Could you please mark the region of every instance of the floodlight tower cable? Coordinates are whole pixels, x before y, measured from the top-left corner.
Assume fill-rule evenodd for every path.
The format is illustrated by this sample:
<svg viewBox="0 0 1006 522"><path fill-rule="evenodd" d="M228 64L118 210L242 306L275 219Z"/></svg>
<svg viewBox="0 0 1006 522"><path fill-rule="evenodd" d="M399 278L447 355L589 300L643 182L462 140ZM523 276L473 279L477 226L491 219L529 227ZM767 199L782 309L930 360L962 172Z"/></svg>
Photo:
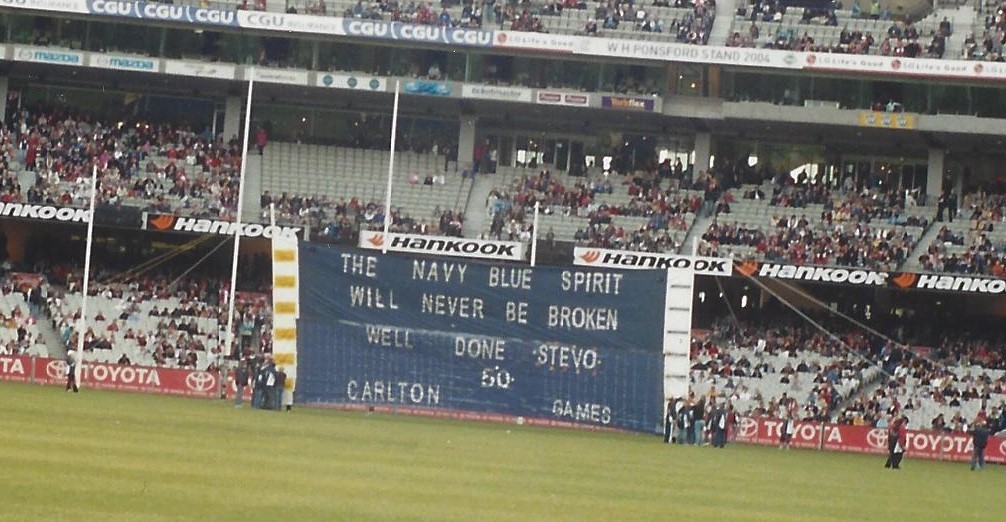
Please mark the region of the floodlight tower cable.
<svg viewBox="0 0 1006 522"><path fill-rule="evenodd" d="M877 366L881 372L889 375L882 366L851 347L843 340L834 333L810 317L791 302L769 287L749 274L744 274L747 279L777 299L810 324L823 333L830 339L836 342L846 351L853 354L860 359L872 366Z"/></svg>
<svg viewBox="0 0 1006 522"><path fill-rule="evenodd" d="M178 276L171 281L168 285L168 288L175 286L180 280L184 278L207 259L215 253L228 242L226 239L220 241L217 245Z"/></svg>
<svg viewBox="0 0 1006 522"><path fill-rule="evenodd" d="M167 262L183 253L194 249L213 238L209 235L202 235L193 240L178 246L151 259L147 260L124 272L113 276L102 282L107 284L121 282L132 277L138 277L147 272Z"/></svg>
<svg viewBox="0 0 1006 522"><path fill-rule="evenodd" d="M793 284L781 280L777 282L782 286L824 309L848 321L858 327L873 334L873 335L900 346L904 346L904 344L898 340L894 339L887 335L836 309L832 310L827 304L803 289Z"/></svg>
<svg viewBox="0 0 1006 522"><path fill-rule="evenodd" d="M740 322L726 293L720 281L720 278L714 278L716 282L719 292L727 306L727 307L735 326L740 330L741 326Z"/></svg>

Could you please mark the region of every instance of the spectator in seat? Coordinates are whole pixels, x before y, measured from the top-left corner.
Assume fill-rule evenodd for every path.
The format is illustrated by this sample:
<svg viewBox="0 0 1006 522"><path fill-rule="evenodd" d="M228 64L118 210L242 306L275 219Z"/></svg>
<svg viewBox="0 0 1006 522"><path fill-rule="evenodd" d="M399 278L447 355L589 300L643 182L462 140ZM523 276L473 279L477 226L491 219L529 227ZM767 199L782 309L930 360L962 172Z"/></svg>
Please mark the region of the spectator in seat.
<svg viewBox="0 0 1006 522"><path fill-rule="evenodd" d="M265 148L268 142L268 134L264 127L260 126L257 130L255 136L255 143L257 147L259 155L263 155Z"/></svg>

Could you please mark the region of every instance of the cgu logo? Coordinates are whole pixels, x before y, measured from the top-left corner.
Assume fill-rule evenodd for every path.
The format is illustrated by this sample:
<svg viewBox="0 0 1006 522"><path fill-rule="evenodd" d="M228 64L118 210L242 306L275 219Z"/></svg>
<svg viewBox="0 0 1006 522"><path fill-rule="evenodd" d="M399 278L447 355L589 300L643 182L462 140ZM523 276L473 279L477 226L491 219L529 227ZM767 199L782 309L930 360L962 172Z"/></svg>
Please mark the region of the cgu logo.
<svg viewBox="0 0 1006 522"><path fill-rule="evenodd" d="M253 13L248 15L248 22L253 25L263 27L283 27L285 22L283 15L273 14L263 14Z"/></svg>
<svg viewBox="0 0 1006 522"><path fill-rule="evenodd" d="M131 2L107 2L103 0L97 0L91 3L91 11L95 13L122 16L140 16L139 12L133 10L137 7Z"/></svg>
<svg viewBox="0 0 1006 522"><path fill-rule="evenodd" d="M389 25L384 23L367 22L359 21L353 21L348 24L347 33L353 35L357 35L379 37L391 37L391 31Z"/></svg>
<svg viewBox="0 0 1006 522"><path fill-rule="evenodd" d="M233 12L229 12L212 9L199 8L194 10L193 17L197 22L218 24L231 25L236 25L236 14ZM282 18L280 15L280 25L282 25Z"/></svg>
<svg viewBox="0 0 1006 522"><path fill-rule="evenodd" d="M465 45L482 46L488 46L492 44L492 34L480 31L453 30L446 33L451 41L453 43Z"/></svg>
<svg viewBox="0 0 1006 522"><path fill-rule="evenodd" d="M143 7L143 16L149 18L173 20L180 20L185 19L186 6L166 4L145 4Z"/></svg>

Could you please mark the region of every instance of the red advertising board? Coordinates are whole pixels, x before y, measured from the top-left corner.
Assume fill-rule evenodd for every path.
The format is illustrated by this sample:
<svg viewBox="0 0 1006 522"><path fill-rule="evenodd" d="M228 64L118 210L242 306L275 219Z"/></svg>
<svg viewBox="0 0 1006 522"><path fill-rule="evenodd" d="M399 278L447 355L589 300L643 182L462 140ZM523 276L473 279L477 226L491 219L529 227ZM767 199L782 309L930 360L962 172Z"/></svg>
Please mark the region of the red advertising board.
<svg viewBox="0 0 1006 522"><path fill-rule="evenodd" d="M218 373L191 370L123 365L95 362L85 362L81 368L81 387L86 388L139 392L147 392L196 397L214 398L218 396L219 377ZM66 379L66 362L60 359L39 358L35 361L34 374L34 381L43 384L63 385Z"/></svg>
<svg viewBox="0 0 1006 522"><path fill-rule="evenodd" d="M736 438L737 442L764 445L779 445L780 437L784 421L765 417L745 417L738 420ZM791 447L798 448L815 449L820 447L821 433L824 426L820 423L796 422L793 437L790 443Z"/></svg>
<svg viewBox="0 0 1006 522"><path fill-rule="evenodd" d="M18 356L2 355L0 358L0 380L16 382L29 382L31 378L31 358L28 356Z"/></svg>
<svg viewBox="0 0 1006 522"><path fill-rule="evenodd" d="M864 426L839 425L807 422L797 422L791 447L860 453L883 454L887 452L887 429ZM906 434L907 446L906 455L910 458L963 461L970 460L973 447L971 438L968 434L913 430L908 430ZM775 445L779 443L779 437L783 421L776 419L758 417L740 419L737 426L736 442L764 445ZM986 461L991 462L1006 463L1006 437L990 437L986 452Z"/></svg>

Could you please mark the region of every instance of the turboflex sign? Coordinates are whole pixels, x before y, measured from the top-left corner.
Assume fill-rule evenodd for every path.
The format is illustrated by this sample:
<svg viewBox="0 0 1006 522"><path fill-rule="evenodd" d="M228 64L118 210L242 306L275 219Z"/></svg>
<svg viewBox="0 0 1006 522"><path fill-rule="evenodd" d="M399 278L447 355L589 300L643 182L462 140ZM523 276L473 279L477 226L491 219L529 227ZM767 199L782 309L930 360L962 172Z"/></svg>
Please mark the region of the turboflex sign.
<svg viewBox="0 0 1006 522"><path fill-rule="evenodd" d="M582 266L628 269L662 269L693 270L695 274L724 277L731 277L733 264L729 259L656 253L625 251L596 248L576 247L574 251L574 264Z"/></svg>
<svg viewBox="0 0 1006 522"><path fill-rule="evenodd" d="M524 245L518 242L481 240L441 236L428 236L413 234L390 233L386 235L379 231L364 231L360 231L359 246L367 249L424 254L487 259L514 261L524 261Z"/></svg>
<svg viewBox="0 0 1006 522"><path fill-rule="evenodd" d="M142 229L149 230L217 234L231 236L238 234L243 237L252 238L262 237L267 238L296 236L302 229L298 227L294 227L271 225L264 225L256 223L240 223L214 219L181 217L168 214L145 214Z"/></svg>

